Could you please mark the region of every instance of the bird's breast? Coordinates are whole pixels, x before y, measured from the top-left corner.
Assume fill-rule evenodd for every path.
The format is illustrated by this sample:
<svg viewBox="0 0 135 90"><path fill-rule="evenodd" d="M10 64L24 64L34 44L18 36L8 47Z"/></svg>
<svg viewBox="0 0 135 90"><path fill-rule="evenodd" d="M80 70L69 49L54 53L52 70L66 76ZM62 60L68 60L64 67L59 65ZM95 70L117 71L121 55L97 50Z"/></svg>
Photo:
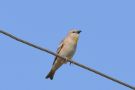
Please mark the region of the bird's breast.
<svg viewBox="0 0 135 90"><path fill-rule="evenodd" d="M76 50L76 46L75 42L69 42L65 43L65 45L63 47L63 48L62 52L64 53L61 53L62 56L72 58L72 57L74 54Z"/></svg>

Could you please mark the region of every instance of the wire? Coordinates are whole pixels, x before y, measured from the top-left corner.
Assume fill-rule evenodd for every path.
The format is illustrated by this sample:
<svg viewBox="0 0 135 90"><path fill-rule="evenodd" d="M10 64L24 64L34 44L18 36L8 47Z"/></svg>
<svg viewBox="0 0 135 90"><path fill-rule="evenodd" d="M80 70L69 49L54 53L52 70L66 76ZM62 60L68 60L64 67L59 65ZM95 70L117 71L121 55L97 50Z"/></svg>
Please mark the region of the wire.
<svg viewBox="0 0 135 90"><path fill-rule="evenodd" d="M32 47L40 50L48 53L57 57L61 58L62 60L66 60L69 62L78 66L92 72L97 74L103 77L113 81L127 87L133 90L135 90L135 87L128 84L119 80L109 76L94 69L86 66L77 62L73 61L75 60L69 59L67 60L67 59L67 58L61 56L45 48L43 48L39 46L33 44L27 41L26 41L14 36L14 35L8 33L2 30L0 30L0 34L1 33L7 36L20 42L30 46Z"/></svg>

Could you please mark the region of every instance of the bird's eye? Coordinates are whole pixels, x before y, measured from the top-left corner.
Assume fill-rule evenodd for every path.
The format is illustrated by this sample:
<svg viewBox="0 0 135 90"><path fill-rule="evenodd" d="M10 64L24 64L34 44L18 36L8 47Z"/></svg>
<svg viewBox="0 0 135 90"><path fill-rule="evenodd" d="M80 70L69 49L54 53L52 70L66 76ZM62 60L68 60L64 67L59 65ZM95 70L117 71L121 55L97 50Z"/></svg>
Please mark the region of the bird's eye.
<svg viewBox="0 0 135 90"><path fill-rule="evenodd" d="M76 33L74 30L72 33Z"/></svg>

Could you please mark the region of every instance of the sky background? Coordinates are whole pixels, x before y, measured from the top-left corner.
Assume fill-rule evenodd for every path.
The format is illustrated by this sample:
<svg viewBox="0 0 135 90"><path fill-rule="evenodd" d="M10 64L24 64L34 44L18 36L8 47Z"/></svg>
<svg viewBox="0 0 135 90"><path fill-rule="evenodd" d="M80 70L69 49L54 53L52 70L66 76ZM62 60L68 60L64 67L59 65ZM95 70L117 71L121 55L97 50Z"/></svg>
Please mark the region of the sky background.
<svg viewBox="0 0 135 90"><path fill-rule="evenodd" d="M23 39L53 51L55 52L57 48L59 43L65 36L70 29L75 28L82 30L78 44L77 52L75 54L73 58L76 61L90 67L123 81L135 86L135 0L0 0L0 29L6 31ZM0 34L0 90L131 90L128 88L123 86L102 77L72 64L70 67L69 63L64 65L59 69L55 75L54 80L45 79L45 77L48 73L51 67L53 62L54 56L50 55L46 53L23 44L5 36Z"/></svg>

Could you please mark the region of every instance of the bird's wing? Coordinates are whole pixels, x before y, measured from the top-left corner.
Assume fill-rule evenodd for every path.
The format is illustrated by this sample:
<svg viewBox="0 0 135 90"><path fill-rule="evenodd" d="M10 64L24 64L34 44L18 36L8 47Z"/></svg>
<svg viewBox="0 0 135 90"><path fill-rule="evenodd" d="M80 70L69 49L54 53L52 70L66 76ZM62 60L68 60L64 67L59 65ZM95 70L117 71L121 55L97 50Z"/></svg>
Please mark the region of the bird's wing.
<svg viewBox="0 0 135 90"><path fill-rule="evenodd" d="M59 54L59 52L60 52L64 45L64 39L63 39L60 44L57 50L57 54ZM56 62L57 57L55 57L53 64L54 66L55 60Z"/></svg>

